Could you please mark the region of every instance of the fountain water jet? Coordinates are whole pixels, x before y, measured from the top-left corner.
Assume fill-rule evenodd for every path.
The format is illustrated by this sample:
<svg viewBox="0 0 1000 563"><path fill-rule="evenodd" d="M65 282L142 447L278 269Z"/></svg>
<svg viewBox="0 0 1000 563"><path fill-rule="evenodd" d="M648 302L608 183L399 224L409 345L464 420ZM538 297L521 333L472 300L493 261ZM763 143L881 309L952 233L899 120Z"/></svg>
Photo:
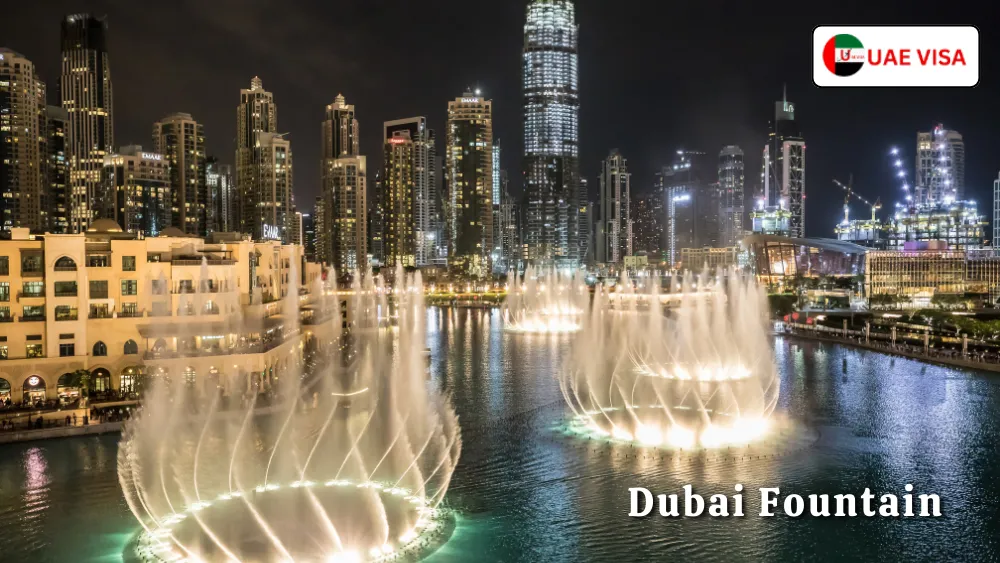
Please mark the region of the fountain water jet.
<svg viewBox="0 0 1000 563"><path fill-rule="evenodd" d="M682 447L713 447L748 443L766 434L778 397L779 385L766 330L767 298L752 278L743 278L734 270L711 275L706 271L696 278L690 272L666 294L661 292L662 281L656 276L648 280L649 290L637 294L631 281L624 278L613 295L599 289L575 343L572 360L559 378L565 399L575 413L573 428L587 435L654 446Z"/></svg>
<svg viewBox="0 0 1000 563"><path fill-rule="evenodd" d="M424 349L426 315L420 273L407 277L400 270L391 304L381 280L368 273L354 275L352 320L345 334L337 332L318 347L328 354L317 371L285 374L270 389L248 382L251 398L230 410L219 408L218 396L204 397L182 382L161 378L148 389L141 409L124 430L118 456L118 476L127 502L143 529L126 560L157 561L369 561L418 559L439 544L451 525L450 513L440 507L461 451L459 422L447 399L427 382ZM299 331L299 289L291 282L283 307L283 335L294 338ZM340 326L341 313L324 298L337 292L335 287L321 287L315 312L330 313L330 323ZM180 406L199 401L212 406L200 415ZM273 393L270 407L257 409L259 393ZM396 328L386 324L390 306L395 307Z"/></svg>
<svg viewBox="0 0 1000 563"><path fill-rule="evenodd" d="M525 271L523 282L519 283L516 272L511 272L508 277L511 282L503 309L503 314L506 324L505 330L512 332L535 333L564 333L575 332L580 329L580 318L584 311L589 300L589 292L580 273L560 271L554 268L536 270L530 266Z"/></svg>

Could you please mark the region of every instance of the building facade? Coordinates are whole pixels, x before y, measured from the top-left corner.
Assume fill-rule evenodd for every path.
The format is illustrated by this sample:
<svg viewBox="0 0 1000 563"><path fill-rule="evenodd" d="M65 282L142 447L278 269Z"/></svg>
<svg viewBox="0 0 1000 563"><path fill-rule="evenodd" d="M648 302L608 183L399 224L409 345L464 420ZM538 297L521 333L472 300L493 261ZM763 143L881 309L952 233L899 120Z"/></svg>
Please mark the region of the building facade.
<svg viewBox="0 0 1000 563"><path fill-rule="evenodd" d="M60 83L61 105L69 114L69 147L70 167L69 216L70 232L84 232L92 220L110 211L114 204L113 195L102 191L104 185L102 179L105 156L113 152L114 143L112 83L107 45L107 21L85 14L75 14L64 17L61 26L62 73Z"/></svg>
<svg viewBox="0 0 1000 563"><path fill-rule="evenodd" d="M599 180L600 186L599 218L597 229L596 262L621 265L623 257L633 255L633 238L631 213L630 178L627 161L615 148L602 163Z"/></svg>
<svg viewBox="0 0 1000 563"><path fill-rule="evenodd" d="M979 213L977 204L973 201L957 201L949 200L949 202L938 202L927 204L917 204L898 211L890 218L888 226L888 239L890 248L901 249L909 242L922 242L941 241L947 244L950 248L958 250L974 249L983 247L989 235L989 224L986 216Z"/></svg>
<svg viewBox="0 0 1000 563"><path fill-rule="evenodd" d="M578 27L575 21L575 6L571 0L533 0L528 4L524 35L523 61L524 145L523 171L525 194L525 224L524 241L530 261L574 266L579 263L579 203L580 191L578 121L579 115L578 62Z"/></svg>
<svg viewBox="0 0 1000 563"><path fill-rule="evenodd" d="M403 257L403 264L422 267L432 265L440 227L436 224L439 213L438 176L440 172L434 165L437 156L434 131L428 128L425 117L420 116L385 122L383 128L384 159L382 180L385 193L383 215L385 234L385 259L387 265L395 265L395 260L389 252L390 237L399 232L403 234L399 244L392 242L398 248L406 251L392 250ZM400 224L392 228L390 212L395 213L397 217L409 216L409 226L404 227ZM401 138L409 138L407 142L400 142Z"/></svg>
<svg viewBox="0 0 1000 563"><path fill-rule="evenodd" d="M249 231L255 240L282 240L289 243L294 230L293 161L290 142L280 134L258 132L256 136L255 158L258 166L252 200L258 202L251 214L252 222Z"/></svg>
<svg viewBox="0 0 1000 563"><path fill-rule="evenodd" d="M152 136L154 152L163 155L170 165L170 173L172 205L172 225L188 234L204 237L209 233L209 222L208 215L210 210L209 195L206 177L206 155L203 125L194 120L190 114L182 113L174 113L154 123Z"/></svg>
<svg viewBox="0 0 1000 563"><path fill-rule="evenodd" d="M493 248L493 145L492 102L470 91L448 103L447 136L445 154L445 174L450 214L449 222L450 250L449 263L465 273L475 276L488 276L491 272L491 256Z"/></svg>
<svg viewBox="0 0 1000 563"><path fill-rule="evenodd" d="M963 137L959 132L945 129L943 125L937 125L931 132L918 132L916 147L916 176L915 181L916 203L924 205L945 204L965 198L965 150Z"/></svg>
<svg viewBox="0 0 1000 563"><path fill-rule="evenodd" d="M8 49L0 49L0 231L9 231L13 228L24 227L41 231L49 228L49 207L44 200L48 190L46 174L48 152L47 147L46 86L39 78L32 62L18 53Z"/></svg>
<svg viewBox="0 0 1000 563"><path fill-rule="evenodd" d="M633 207L631 214L633 221L633 252L638 253L644 253L654 261L658 262L662 260L665 246L665 225L667 221L667 210L664 205L662 186L656 186L652 191L639 197L632 198Z"/></svg>
<svg viewBox="0 0 1000 563"><path fill-rule="evenodd" d="M781 101L775 102L775 116L771 124L768 140L763 151L762 172L765 206L783 209L789 211L789 237L805 237L805 202L806 198L805 175L806 170L805 143L795 117L795 105L785 98Z"/></svg>
<svg viewBox="0 0 1000 563"><path fill-rule="evenodd" d="M104 176L105 190L113 196L114 206L108 218L115 222L124 232L143 237L154 237L173 225L173 204L175 200L172 196L173 183L170 173L171 166L167 158L159 153L143 151L141 146L126 146L117 152L105 157Z"/></svg>
<svg viewBox="0 0 1000 563"><path fill-rule="evenodd" d="M659 176L660 185L667 213L665 249L668 263L674 267L681 262L681 249L688 248L719 247L719 186L712 181L715 171L704 152L680 150L673 165L663 168Z"/></svg>
<svg viewBox="0 0 1000 563"><path fill-rule="evenodd" d="M107 219L95 221L85 234L29 236L26 229L17 229L12 241L0 241L0 359L0 400L17 403L79 396L71 374L82 369L90 371L92 391L99 394L138 393L144 377L163 377L193 385L200 393L218 392L239 397L246 391L291 372L300 365L304 348L327 341L342 322L339 314L324 316L320 311L337 310L338 302L317 306L323 299L339 300L319 290L320 267L309 263L302 269L302 248L277 242L253 242L239 238L213 241L185 236L174 228L175 235L140 239L121 231ZM300 322L286 322L292 309Z"/></svg>
<svg viewBox="0 0 1000 563"><path fill-rule="evenodd" d="M239 212L237 204L237 197L232 165L222 164L214 157L210 157L206 159L205 174L205 179L208 197L206 216L207 228L209 233L220 232L239 232Z"/></svg>
<svg viewBox="0 0 1000 563"><path fill-rule="evenodd" d="M250 88L241 90L237 114L236 183L239 213L239 224L237 231L249 234L256 239L263 237L263 218L261 210L265 203L265 193L264 180L261 176L265 149L260 146L260 140L270 140L272 135L277 134L277 122L276 107L272 94L263 89L261 78L255 76L251 81Z"/></svg>
<svg viewBox="0 0 1000 563"><path fill-rule="evenodd" d="M328 105L321 128L323 137L321 159L321 192L323 217L319 221L323 227L323 236L318 237L317 255L324 262L331 265L340 275L367 266L367 207L366 158L359 154L359 127L354 104L347 104L343 95L338 95L333 103Z"/></svg>
<svg viewBox="0 0 1000 563"><path fill-rule="evenodd" d="M744 171L744 154L740 147L732 145L724 147L720 152L718 166L718 175L720 203L719 214L719 242L722 247L733 247L737 245L744 235L745 200L744 185L745 178Z"/></svg>
<svg viewBox="0 0 1000 563"><path fill-rule="evenodd" d="M69 192L70 162L68 151L69 113L60 106L46 106L46 167L45 178L47 193L44 197L45 205L48 209L48 227L51 233L62 234L70 233L69 210L70 196Z"/></svg>

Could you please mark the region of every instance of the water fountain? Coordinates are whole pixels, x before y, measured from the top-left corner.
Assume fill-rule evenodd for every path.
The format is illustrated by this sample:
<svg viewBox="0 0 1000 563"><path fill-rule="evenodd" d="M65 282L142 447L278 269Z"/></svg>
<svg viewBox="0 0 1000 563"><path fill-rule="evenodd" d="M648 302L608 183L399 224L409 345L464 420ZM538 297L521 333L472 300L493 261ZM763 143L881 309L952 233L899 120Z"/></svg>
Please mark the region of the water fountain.
<svg viewBox="0 0 1000 563"><path fill-rule="evenodd" d="M398 272L393 304L398 312L398 325L390 328L380 320L388 315L385 287L369 274L354 276L352 321L346 335L337 332L317 348L333 352L318 370L284 375L266 390L271 407L259 408L265 390L252 375L243 385L245 400L228 409L220 406L220 394L207 398L199 414L190 414L189 404L203 396L181 382L153 381L138 415L126 425L118 455L118 476L127 503L143 528L128 549L126 561L249 561L348 562L419 559L441 544L454 524L450 512L440 507L461 451L460 427L448 400L428 385L423 355L425 312L421 279ZM299 293L292 283L286 298L285 335L297 330ZM333 326L341 325L336 299L321 299L317 310L329 312ZM335 294L336 287L324 287L320 294Z"/></svg>
<svg viewBox="0 0 1000 563"><path fill-rule="evenodd" d="M513 271L507 278L511 280L503 310L507 331L527 333L564 333L575 332L580 329L580 318L589 301L589 291L580 273L560 271L553 268L545 268L537 270L529 266L525 271L523 282L518 284L518 275Z"/></svg>
<svg viewBox="0 0 1000 563"><path fill-rule="evenodd" d="M624 278L613 295L598 289L591 309L576 340L572 360L560 377L561 390L575 415L572 426L581 433L610 440L679 448L746 444L766 434L777 402L779 385L766 330L767 298L754 280L732 271L711 275L707 271L696 277L688 273L667 292L661 292L661 280L654 276L643 283L649 288L638 293L631 282Z"/></svg>

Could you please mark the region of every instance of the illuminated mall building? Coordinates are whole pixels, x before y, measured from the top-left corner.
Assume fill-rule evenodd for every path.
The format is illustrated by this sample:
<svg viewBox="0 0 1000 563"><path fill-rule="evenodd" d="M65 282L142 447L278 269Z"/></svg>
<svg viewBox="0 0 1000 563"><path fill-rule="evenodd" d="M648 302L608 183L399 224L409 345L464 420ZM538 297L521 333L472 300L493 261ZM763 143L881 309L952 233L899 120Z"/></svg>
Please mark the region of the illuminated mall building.
<svg viewBox="0 0 1000 563"><path fill-rule="evenodd" d="M523 60L524 148L523 171L525 196L524 239L528 261L555 263L576 266L580 261L579 225L580 191L578 122L579 116L578 67L578 29L575 19L575 6L571 0L533 0L528 4L524 35Z"/></svg>
<svg viewBox="0 0 1000 563"><path fill-rule="evenodd" d="M33 236L25 229L14 229L12 240L0 241L0 399L16 401L77 397L72 373L88 369L92 375L91 389L98 394L137 391L142 377L164 377L193 386L203 393L220 391L235 396L290 372L315 342L329 342L338 318L324 317L316 303L321 271L319 265L303 261L303 248L274 241L257 242L233 237L195 238L170 227L159 236L142 239L121 230L111 219L100 219L85 234ZM287 293L293 287L302 287L290 300ZM291 318L287 313L292 306L297 311Z"/></svg>

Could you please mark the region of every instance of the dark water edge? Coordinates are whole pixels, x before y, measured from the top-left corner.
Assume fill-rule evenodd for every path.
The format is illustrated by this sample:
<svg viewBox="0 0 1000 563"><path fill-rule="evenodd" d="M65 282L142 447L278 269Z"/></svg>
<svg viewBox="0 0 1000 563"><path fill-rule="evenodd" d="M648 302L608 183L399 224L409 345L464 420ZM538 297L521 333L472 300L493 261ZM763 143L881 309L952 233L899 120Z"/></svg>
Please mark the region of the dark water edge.
<svg viewBox="0 0 1000 563"><path fill-rule="evenodd" d="M454 537L428 560L437 562L638 561L686 559L694 561L1000 561L1000 377L811 341L777 338L773 346L781 379L780 414L817 433L808 446L761 459L735 461L716 455L649 455L586 443L561 431L567 415L555 376L572 338L503 333L496 312L431 308L429 319L432 374L452 398L461 421L465 448L446 500L458 512ZM119 491L115 465L118 436L100 436L0 446L0 561L75 562L117 562L136 525ZM762 518L757 515L757 487L775 487L798 494L884 492L902 493L904 484L942 496L942 518ZM656 493L674 493L687 483L703 494L730 493L735 482L746 486L744 518L629 518L628 487L643 486Z"/></svg>

